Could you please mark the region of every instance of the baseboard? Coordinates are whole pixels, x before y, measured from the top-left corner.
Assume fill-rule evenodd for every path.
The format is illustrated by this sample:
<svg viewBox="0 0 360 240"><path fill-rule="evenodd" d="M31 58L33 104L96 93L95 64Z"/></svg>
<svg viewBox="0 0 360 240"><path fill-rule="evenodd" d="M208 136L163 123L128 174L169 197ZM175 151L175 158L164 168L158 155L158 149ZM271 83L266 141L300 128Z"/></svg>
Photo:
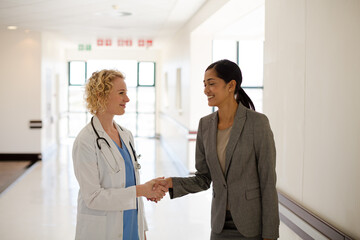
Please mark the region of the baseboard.
<svg viewBox="0 0 360 240"><path fill-rule="evenodd" d="M42 159L42 157L41 153L0 153L0 161L30 161L34 162L38 161Z"/></svg>

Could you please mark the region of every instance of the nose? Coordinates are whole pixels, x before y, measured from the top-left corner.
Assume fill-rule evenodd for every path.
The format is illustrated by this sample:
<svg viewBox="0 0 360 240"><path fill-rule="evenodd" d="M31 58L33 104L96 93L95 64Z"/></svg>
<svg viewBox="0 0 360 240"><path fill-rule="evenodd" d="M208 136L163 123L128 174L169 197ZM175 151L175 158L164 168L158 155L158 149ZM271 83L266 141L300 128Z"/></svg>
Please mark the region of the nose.
<svg viewBox="0 0 360 240"><path fill-rule="evenodd" d="M208 90L208 86L205 86L204 89L204 94L207 95L208 95L209 91Z"/></svg>
<svg viewBox="0 0 360 240"><path fill-rule="evenodd" d="M126 95L125 102L129 102L130 100L131 99L127 96L129 95Z"/></svg>

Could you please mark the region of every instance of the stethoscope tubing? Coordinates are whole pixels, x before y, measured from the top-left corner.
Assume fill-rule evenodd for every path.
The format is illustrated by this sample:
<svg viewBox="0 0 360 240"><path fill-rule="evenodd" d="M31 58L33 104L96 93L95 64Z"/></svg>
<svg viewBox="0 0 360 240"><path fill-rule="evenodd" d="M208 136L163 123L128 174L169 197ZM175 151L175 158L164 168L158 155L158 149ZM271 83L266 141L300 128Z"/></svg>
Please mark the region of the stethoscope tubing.
<svg viewBox="0 0 360 240"><path fill-rule="evenodd" d="M93 118L95 117L92 117L91 120L91 124L94 131L97 137L96 142L99 149L100 150L101 150L101 146L99 142L100 141L102 140L105 141L105 142L110 149L111 153L112 152L111 147L107 140L105 138L101 137L100 136L95 128L93 122ZM136 152L133 147L131 143L131 141L129 141L129 144L131 148L134 158L136 166L135 165L136 169L140 169L141 167L141 166L138 162L138 156L140 159L141 155L136 156ZM123 129L119 126L121 130ZM116 172L119 172L115 170L113 170ZM115 158L114 154L113 157Z"/></svg>

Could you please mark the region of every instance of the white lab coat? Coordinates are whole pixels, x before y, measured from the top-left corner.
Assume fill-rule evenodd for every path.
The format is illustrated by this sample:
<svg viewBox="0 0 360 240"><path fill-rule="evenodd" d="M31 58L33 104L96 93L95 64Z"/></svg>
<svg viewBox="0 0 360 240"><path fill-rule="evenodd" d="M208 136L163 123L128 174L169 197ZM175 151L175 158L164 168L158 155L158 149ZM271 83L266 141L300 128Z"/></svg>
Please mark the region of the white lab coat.
<svg viewBox="0 0 360 240"><path fill-rule="evenodd" d="M123 211L138 208L138 222L139 236L140 240L144 240L144 233L147 229L142 198L136 198L136 186L125 187L126 178L124 160L118 149L112 140L105 132L98 118L94 116L93 123L99 135L107 140L111 147L109 148L104 140L99 140L101 151L98 147L96 141L97 137L90 123L82 129L76 138L73 147L73 155L74 171L80 187L78 199L76 235L76 239L92 240L119 239L123 239ZM139 174L129 142L134 146L133 137L130 131L115 124L119 133L131 156L135 171L136 184L140 184ZM113 169L120 170L116 173Z"/></svg>

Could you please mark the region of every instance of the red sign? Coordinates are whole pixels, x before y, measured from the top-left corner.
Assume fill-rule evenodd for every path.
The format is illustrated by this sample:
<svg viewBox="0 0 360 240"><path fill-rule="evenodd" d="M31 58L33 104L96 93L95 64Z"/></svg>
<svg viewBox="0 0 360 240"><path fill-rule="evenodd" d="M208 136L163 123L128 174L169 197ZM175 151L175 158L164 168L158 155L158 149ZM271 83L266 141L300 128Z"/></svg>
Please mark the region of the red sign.
<svg viewBox="0 0 360 240"><path fill-rule="evenodd" d="M145 45L145 40L141 39L139 40L138 41L138 46L140 47L144 47Z"/></svg>
<svg viewBox="0 0 360 240"><path fill-rule="evenodd" d="M151 47L153 43L154 42L150 39L144 40L146 39L139 39L138 42L138 46L141 47Z"/></svg>
<svg viewBox="0 0 360 240"><path fill-rule="evenodd" d="M112 44L112 40L110 39L106 39L105 42L106 47L107 46L111 46Z"/></svg>
<svg viewBox="0 0 360 240"><path fill-rule="evenodd" d="M121 46L131 47L132 45L132 40L130 39L118 39L118 46L119 46L123 47Z"/></svg>
<svg viewBox="0 0 360 240"><path fill-rule="evenodd" d="M103 39L98 39L97 42L98 47L99 46L103 46L104 44L104 43Z"/></svg>
<svg viewBox="0 0 360 240"><path fill-rule="evenodd" d="M132 47L133 45L133 40L129 39L117 39L117 46L122 47ZM138 47L149 47L153 46L153 40L149 39L138 39L137 43ZM112 46L112 39L104 39L101 38L97 39L97 46Z"/></svg>

